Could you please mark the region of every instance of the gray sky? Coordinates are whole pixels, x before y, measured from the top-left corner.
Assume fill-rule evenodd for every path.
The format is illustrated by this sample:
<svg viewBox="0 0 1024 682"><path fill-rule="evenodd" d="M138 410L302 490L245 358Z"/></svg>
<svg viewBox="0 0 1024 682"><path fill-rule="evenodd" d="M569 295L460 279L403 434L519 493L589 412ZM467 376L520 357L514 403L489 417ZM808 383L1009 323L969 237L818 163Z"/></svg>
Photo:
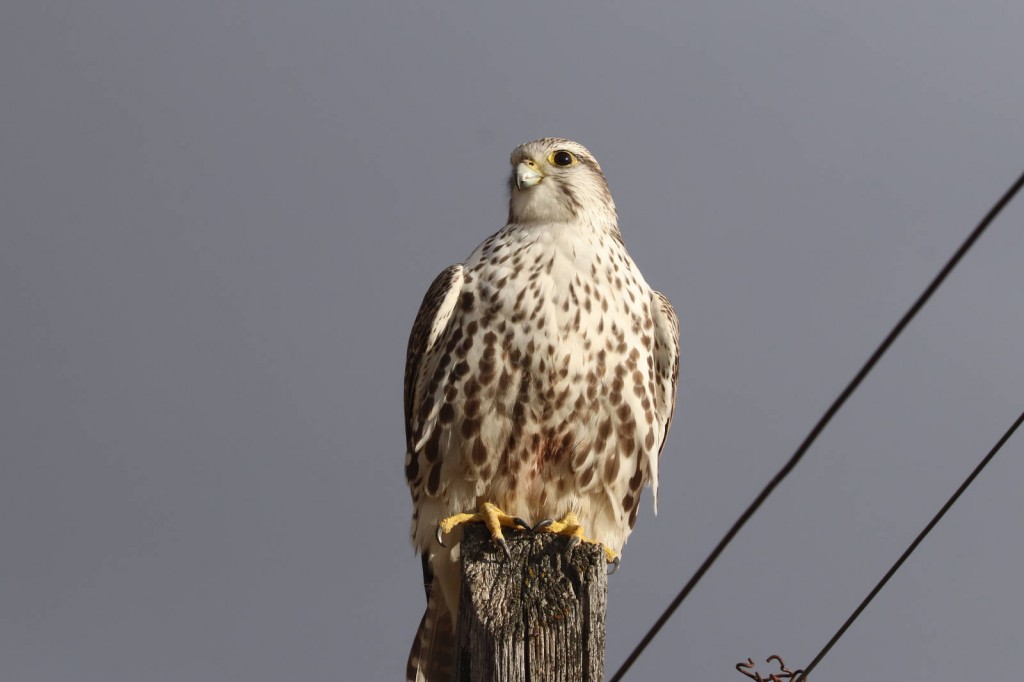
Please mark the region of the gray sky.
<svg viewBox="0 0 1024 682"><path fill-rule="evenodd" d="M651 515L648 496L610 593L607 664L612 671L978 219L1022 169L1024 140L1024 4L1012 2L516 3L411 3L52 0L5 3L0 11L0 217L0 434L0 679L18 682L389 680L398 679L424 604L418 566L407 538L411 506L404 481L401 387L406 335L428 282L503 224L508 153L519 143L548 134L587 144L607 172L628 247L651 284L669 295L681 317L683 357L677 420L663 458L660 515ZM808 661L1023 407L1024 201L1018 200L983 239L636 665L632 680L741 680L735 662L780 652L794 668ZM1011 442L818 669L821 681L1010 679L1024 644L1021 534L1024 439Z"/></svg>

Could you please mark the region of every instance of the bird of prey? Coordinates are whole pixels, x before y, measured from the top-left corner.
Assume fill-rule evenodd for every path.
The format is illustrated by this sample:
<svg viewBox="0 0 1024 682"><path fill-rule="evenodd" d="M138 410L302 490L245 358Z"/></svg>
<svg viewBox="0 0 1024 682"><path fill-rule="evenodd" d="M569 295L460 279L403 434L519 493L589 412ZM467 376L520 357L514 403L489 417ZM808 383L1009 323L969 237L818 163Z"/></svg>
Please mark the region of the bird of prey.
<svg viewBox="0 0 1024 682"><path fill-rule="evenodd" d="M407 672L409 682L447 682L451 674L459 583L458 525L474 519L486 522L496 543L504 548L502 526L533 526L604 546L608 560L617 566L619 553L635 523L643 485L651 484L656 511L659 459L674 411L679 357L679 329L676 315L666 296L651 289L627 252L618 226L616 209L600 166L586 147L566 139L544 138L518 146L512 153L508 224L480 244L463 263L446 268L430 285L414 323L407 351L404 398L407 445L405 472L413 500L412 539L423 560L428 605L410 655Z"/></svg>

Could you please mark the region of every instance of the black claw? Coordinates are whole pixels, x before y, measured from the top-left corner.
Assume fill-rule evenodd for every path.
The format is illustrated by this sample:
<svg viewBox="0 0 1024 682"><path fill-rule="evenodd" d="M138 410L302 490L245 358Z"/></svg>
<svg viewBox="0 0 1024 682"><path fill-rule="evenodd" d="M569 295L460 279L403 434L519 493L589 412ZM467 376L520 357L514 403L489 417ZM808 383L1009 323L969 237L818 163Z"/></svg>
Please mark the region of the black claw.
<svg viewBox="0 0 1024 682"><path fill-rule="evenodd" d="M513 523L517 526L525 530L532 530L532 528L524 519L517 517L513 518Z"/></svg>
<svg viewBox="0 0 1024 682"><path fill-rule="evenodd" d="M497 538L494 540L497 545L499 545L506 555L509 560L511 560L511 553L506 542L503 538Z"/></svg>
<svg viewBox="0 0 1024 682"><path fill-rule="evenodd" d="M531 530L536 532L540 529L546 528L550 526L554 523L553 519L547 518L549 519L543 519L533 526Z"/></svg>
<svg viewBox="0 0 1024 682"><path fill-rule="evenodd" d="M609 563L609 567L607 573L609 576L614 574L618 569L620 565L621 561L621 557L616 557L613 561Z"/></svg>
<svg viewBox="0 0 1024 682"><path fill-rule="evenodd" d="M570 536L566 550L566 552L570 550L581 544L581 539L577 536Z"/></svg>
<svg viewBox="0 0 1024 682"><path fill-rule="evenodd" d="M436 529L436 533L435 535L437 543L443 547L447 547L446 546L443 541L442 537L443 533L442 532L442 528L440 524L438 524Z"/></svg>

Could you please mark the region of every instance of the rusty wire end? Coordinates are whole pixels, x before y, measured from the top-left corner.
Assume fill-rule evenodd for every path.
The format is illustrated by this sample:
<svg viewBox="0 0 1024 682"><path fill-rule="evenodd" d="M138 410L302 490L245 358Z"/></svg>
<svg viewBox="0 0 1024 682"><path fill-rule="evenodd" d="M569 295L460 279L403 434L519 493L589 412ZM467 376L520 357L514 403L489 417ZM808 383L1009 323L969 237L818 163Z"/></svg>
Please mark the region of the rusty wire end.
<svg viewBox="0 0 1024 682"><path fill-rule="evenodd" d="M754 669L755 665L753 659L748 658L746 662L741 662L736 664L736 670L745 676L757 682L806 682L807 678L804 674L804 670L798 670L794 671L787 668L781 656L774 654L765 659L767 663L776 662L779 668L778 672L769 673L767 678L763 677Z"/></svg>
<svg viewBox="0 0 1024 682"><path fill-rule="evenodd" d="M746 663L742 662L736 664L736 670L746 676L759 682L764 682L760 676L756 671L752 674L746 670L749 669L754 669L755 664L752 658L748 658Z"/></svg>

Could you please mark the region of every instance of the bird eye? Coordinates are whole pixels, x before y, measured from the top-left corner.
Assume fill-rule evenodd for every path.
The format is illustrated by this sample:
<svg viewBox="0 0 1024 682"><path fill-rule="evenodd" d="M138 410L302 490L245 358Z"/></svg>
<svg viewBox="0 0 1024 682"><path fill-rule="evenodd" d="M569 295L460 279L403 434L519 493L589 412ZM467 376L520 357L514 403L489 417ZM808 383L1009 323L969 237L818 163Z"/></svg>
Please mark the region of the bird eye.
<svg viewBox="0 0 1024 682"><path fill-rule="evenodd" d="M576 163L576 159L572 153L565 150L559 150L552 153L549 160L552 164L561 167L567 167Z"/></svg>

